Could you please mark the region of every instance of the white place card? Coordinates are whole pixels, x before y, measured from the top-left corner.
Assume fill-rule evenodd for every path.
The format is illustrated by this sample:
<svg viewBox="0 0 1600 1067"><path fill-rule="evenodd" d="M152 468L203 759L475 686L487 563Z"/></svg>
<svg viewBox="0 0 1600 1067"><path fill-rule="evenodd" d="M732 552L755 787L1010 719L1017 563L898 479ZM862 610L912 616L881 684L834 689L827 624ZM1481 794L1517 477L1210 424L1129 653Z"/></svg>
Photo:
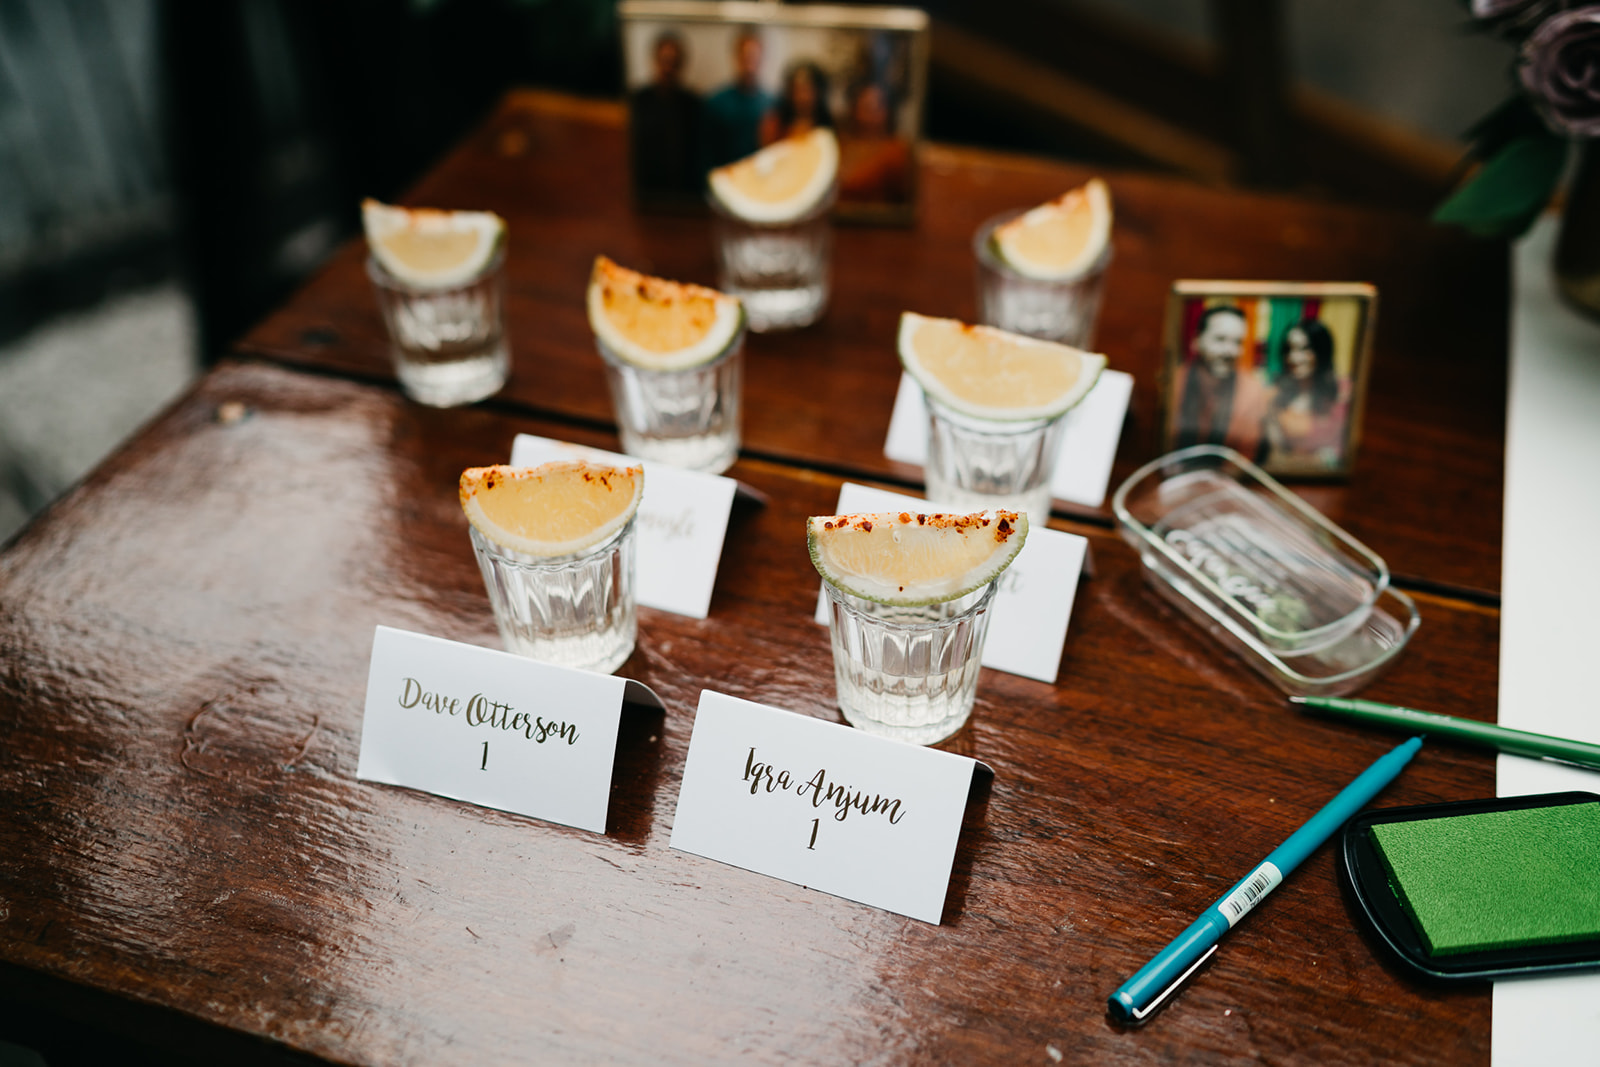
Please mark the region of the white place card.
<svg viewBox="0 0 1600 1067"><path fill-rule="evenodd" d="M873 736L849 727L708 691L702 691L678 799L671 842L673 848L935 924L940 922L964 811L977 763L968 757Z"/></svg>
<svg viewBox="0 0 1600 1067"><path fill-rule="evenodd" d="M1051 489L1055 498L1090 507L1102 506L1133 387L1133 377L1124 372L1107 369L1081 403L1067 414ZM887 458L921 467L926 463L926 409L921 389L910 376L902 373L884 451Z"/></svg>
<svg viewBox="0 0 1600 1067"><path fill-rule="evenodd" d="M514 442L510 465L524 467L562 459L586 458L609 464L642 463L645 469L645 488L636 522L636 599L649 607L701 619L707 616L737 483L733 479L636 459L602 450L520 433Z"/></svg>
<svg viewBox="0 0 1600 1067"><path fill-rule="evenodd" d="M1088 545L1084 537L1031 524L1024 547L1002 576L992 608L992 615L982 660L984 666L1054 684L1056 680L1078 582ZM910 509L929 511L929 504L922 499L846 482L841 488L836 514L888 512ZM816 622L827 625L826 593L819 590Z"/></svg>
<svg viewBox="0 0 1600 1067"><path fill-rule="evenodd" d="M624 703L662 704L649 688L631 680L545 664L521 656L378 625L372 648L357 778L419 790L604 834L621 709Z"/></svg>

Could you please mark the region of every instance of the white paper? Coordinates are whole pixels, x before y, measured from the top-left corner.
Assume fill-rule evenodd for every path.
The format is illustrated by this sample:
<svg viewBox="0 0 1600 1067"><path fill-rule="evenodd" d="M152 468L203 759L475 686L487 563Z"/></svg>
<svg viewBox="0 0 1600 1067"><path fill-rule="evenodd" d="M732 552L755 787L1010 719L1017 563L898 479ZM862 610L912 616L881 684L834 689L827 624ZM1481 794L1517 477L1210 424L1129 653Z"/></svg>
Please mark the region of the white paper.
<svg viewBox="0 0 1600 1067"><path fill-rule="evenodd" d="M701 695L677 804L671 841L673 848L936 924L940 923L957 841L976 764L971 758L881 738L840 725L705 690Z"/></svg>
<svg viewBox="0 0 1600 1067"><path fill-rule="evenodd" d="M1503 553L1499 723L1513 728L1600 743L1600 704L1595 699L1594 662L1600 639L1600 439L1600 328L1561 303L1553 288L1549 270L1557 223L1547 216L1518 244L1515 255ZM1495 982L1490 1063L1495 1067L1592 1062L1600 1045L1600 973ZM1505 796L1579 789L1600 793L1600 773L1512 756L1498 758L1497 793Z"/></svg>
<svg viewBox="0 0 1600 1067"><path fill-rule="evenodd" d="M642 463L645 469L645 488L636 523L636 598L639 604L703 620L707 616L737 483L733 479L637 459L597 449L521 433L515 438L510 463L514 466L535 466L552 460L586 458L609 464Z"/></svg>
<svg viewBox="0 0 1600 1067"><path fill-rule="evenodd" d="M604 834L621 708L628 682L621 678L550 665L504 652L380 626L374 634L357 778L415 789Z"/></svg>
<svg viewBox="0 0 1600 1067"><path fill-rule="evenodd" d="M1087 540L1077 535L1030 525L1026 544L1000 580L981 663L987 667L1051 683L1056 681L1078 581L1087 549ZM911 508L926 511L928 504L922 499L846 482L841 488L836 514L888 512ZM825 626L828 622L826 593L820 589L815 621Z"/></svg>
<svg viewBox="0 0 1600 1067"><path fill-rule="evenodd" d="M1081 403L1067 415L1051 487L1055 498L1094 508L1103 504L1134 381L1128 373L1107 369ZM902 373L884 451L887 458L920 467L926 462L926 410L921 389L908 375Z"/></svg>

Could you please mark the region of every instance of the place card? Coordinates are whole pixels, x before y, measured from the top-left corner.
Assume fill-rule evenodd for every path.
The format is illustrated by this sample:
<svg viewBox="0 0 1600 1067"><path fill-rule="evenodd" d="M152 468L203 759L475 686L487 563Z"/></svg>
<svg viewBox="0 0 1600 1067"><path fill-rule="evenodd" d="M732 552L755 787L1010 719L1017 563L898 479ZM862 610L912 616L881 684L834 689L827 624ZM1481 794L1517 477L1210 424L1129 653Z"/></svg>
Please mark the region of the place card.
<svg viewBox="0 0 1600 1067"><path fill-rule="evenodd" d="M1104 504L1109 479L1133 387L1133 377L1125 372L1106 369L1088 394L1067 416L1051 487L1053 497L1092 508ZM887 458L921 467L926 461L926 409L921 388L907 375L902 373L884 451Z"/></svg>
<svg viewBox="0 0 1600 1067"><path fill-rule="evenodd" d="M707 617L737 482L727 478L532 435L520 434L515 438L510 464L519 467L535 466L555 460L584 458L612 465L642 463L645 469L644 492L636 521L636 601L657 609L700 619Z"/></svg>
<svg viewBox="0 0 1600 1067"><path fill-rule="evenodd" d="M999 580L982 661L983 666L1051 683L1055 683L1088 542L1080 536L1031 524L1024 547ZM927 500L851 483L842 485L836 514L931 510ZM828 622L826 592L820 590L815 620L825 626Z"/></svg>
<svg viewBox="0 0 1600 1067"><path fill-rule="evenodd" d="M844 726L706 690L701 695L682 779L670 843L673 848L935 924L940 922L960 829L975 770L993 772L973 759L875 736Z"/></svg>
<svg viewBox="0 0 1600 1067"><path fill-rule="evenodd" d="M663 706L650 688L632 680L546 664L517 655L378 625L374 635L357 773L359 779L402 786L604 834L621 709L624 703Z"/></svg>

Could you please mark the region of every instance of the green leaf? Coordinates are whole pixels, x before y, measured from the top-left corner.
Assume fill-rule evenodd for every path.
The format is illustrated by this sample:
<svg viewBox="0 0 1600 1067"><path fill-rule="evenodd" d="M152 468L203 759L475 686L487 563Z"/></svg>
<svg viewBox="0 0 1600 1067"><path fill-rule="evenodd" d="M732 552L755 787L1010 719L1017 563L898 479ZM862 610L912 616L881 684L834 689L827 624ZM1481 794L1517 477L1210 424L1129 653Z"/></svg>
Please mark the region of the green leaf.
<svg viewBox="0 0 1600 1067"><path fill-rule="evenodd" d="M1486 159L1493 156L1513 141L1532 135L1546 134L1547 128L1525 95L1518 93L1508 98L1500 105L1473 125L1468 131L1466 136L1471 145L1471 156L1476 159Z"/></svg>
<svg viewBox="0 0 1600 1067"><path fill-rule="evenodd" d="M1510 141L1487 159L1479 171L1434 211L1434 222L1458 225L1475 235L1490 237L1515 236L1525 231L1549 200L1562 171L1567 149L1565 141L1546 131L1524 134Z"/></svg>

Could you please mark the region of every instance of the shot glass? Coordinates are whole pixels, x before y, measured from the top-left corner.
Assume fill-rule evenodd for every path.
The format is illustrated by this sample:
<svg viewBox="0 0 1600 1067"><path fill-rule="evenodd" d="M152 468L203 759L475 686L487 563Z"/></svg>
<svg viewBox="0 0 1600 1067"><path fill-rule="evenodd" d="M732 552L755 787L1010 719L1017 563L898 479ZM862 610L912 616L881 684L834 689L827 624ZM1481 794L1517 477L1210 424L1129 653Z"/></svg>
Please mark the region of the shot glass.
<svg viewBox="0 0 1600 1067"><path fill-rule="evenodd" d="M504 251L500 251L478 276L459 286L436 289L415 288L393 277L372 257L366 264L389 333L391 358L398 378L407 395L419 403L436 407L458 406L484 399L502 388L509 374L510 358L504 322L503 277Z"/></svg>
<svg viewBox="0 0 1600 1067"><path fill-rule="evenodd" d="M732 214L713 196L710 200L714 215L714 237L720 290L742 298L749 328L757 333L799 328L817 321L824 313L830 296L832 233L830 213L835 198L831 193L810 213L800 219L778 224L753 223Z"/></svg>
<svg viewBox="0 0 1600 1067"><path fill-rule="evenodd" d="M1032 523L1043 524L1049 517L1052 499L1051 484L1065 426L1065 415L1047 419L1007 421L981 419L952 410L933 397L924 395L928 421L927 455L924 470L927 500L953 511L968 512L1002 508L1027 512Z"/></svg>
<svg viewBox="0 0 1600 1067"><path fill-rule="evenodd" d="M635 647L637 627L635 591L635 529L632 521L600 545L568 556L543 558L510 551L485 537L474 527L468 527L475 555L487 589L495 620L507 651L552 664L609 674L627 659Z"/></svg>
<svg viewBox="0 0 1600 1067"><path fill-rule="evenodd" d="M838 704L847 721L863 731L914 744L931 744L952 735L966 723L972 711L990 615L989 610L997 586L994 582L955 600L917 607L891 606L856 597L825 582Z"/></svg>
<svg viewBox="0 0 1600 1067"><path fill-rule="evenodd" d="M651 371L622 360L600 337L595 340L605 366L623 449L630 456L708 473L721 473L735 462L740 447L743 332L739 333L722 356L709 363L679 371Z"/></svg>
<svg viewBox="0 0 1600 1067"><path fill-rule="evenodd" d="M1092 348L1105 272L1110 260L1110 245L1095 263L1081 274L1062 280L1043 280L1026 277L1007 266L997 255L991 238L995 229L1023 212L1014 211L993 217L981 225L974 238L974 252L977 263L977 293L980 322L1008 331L1086 349Z"/></svg>

